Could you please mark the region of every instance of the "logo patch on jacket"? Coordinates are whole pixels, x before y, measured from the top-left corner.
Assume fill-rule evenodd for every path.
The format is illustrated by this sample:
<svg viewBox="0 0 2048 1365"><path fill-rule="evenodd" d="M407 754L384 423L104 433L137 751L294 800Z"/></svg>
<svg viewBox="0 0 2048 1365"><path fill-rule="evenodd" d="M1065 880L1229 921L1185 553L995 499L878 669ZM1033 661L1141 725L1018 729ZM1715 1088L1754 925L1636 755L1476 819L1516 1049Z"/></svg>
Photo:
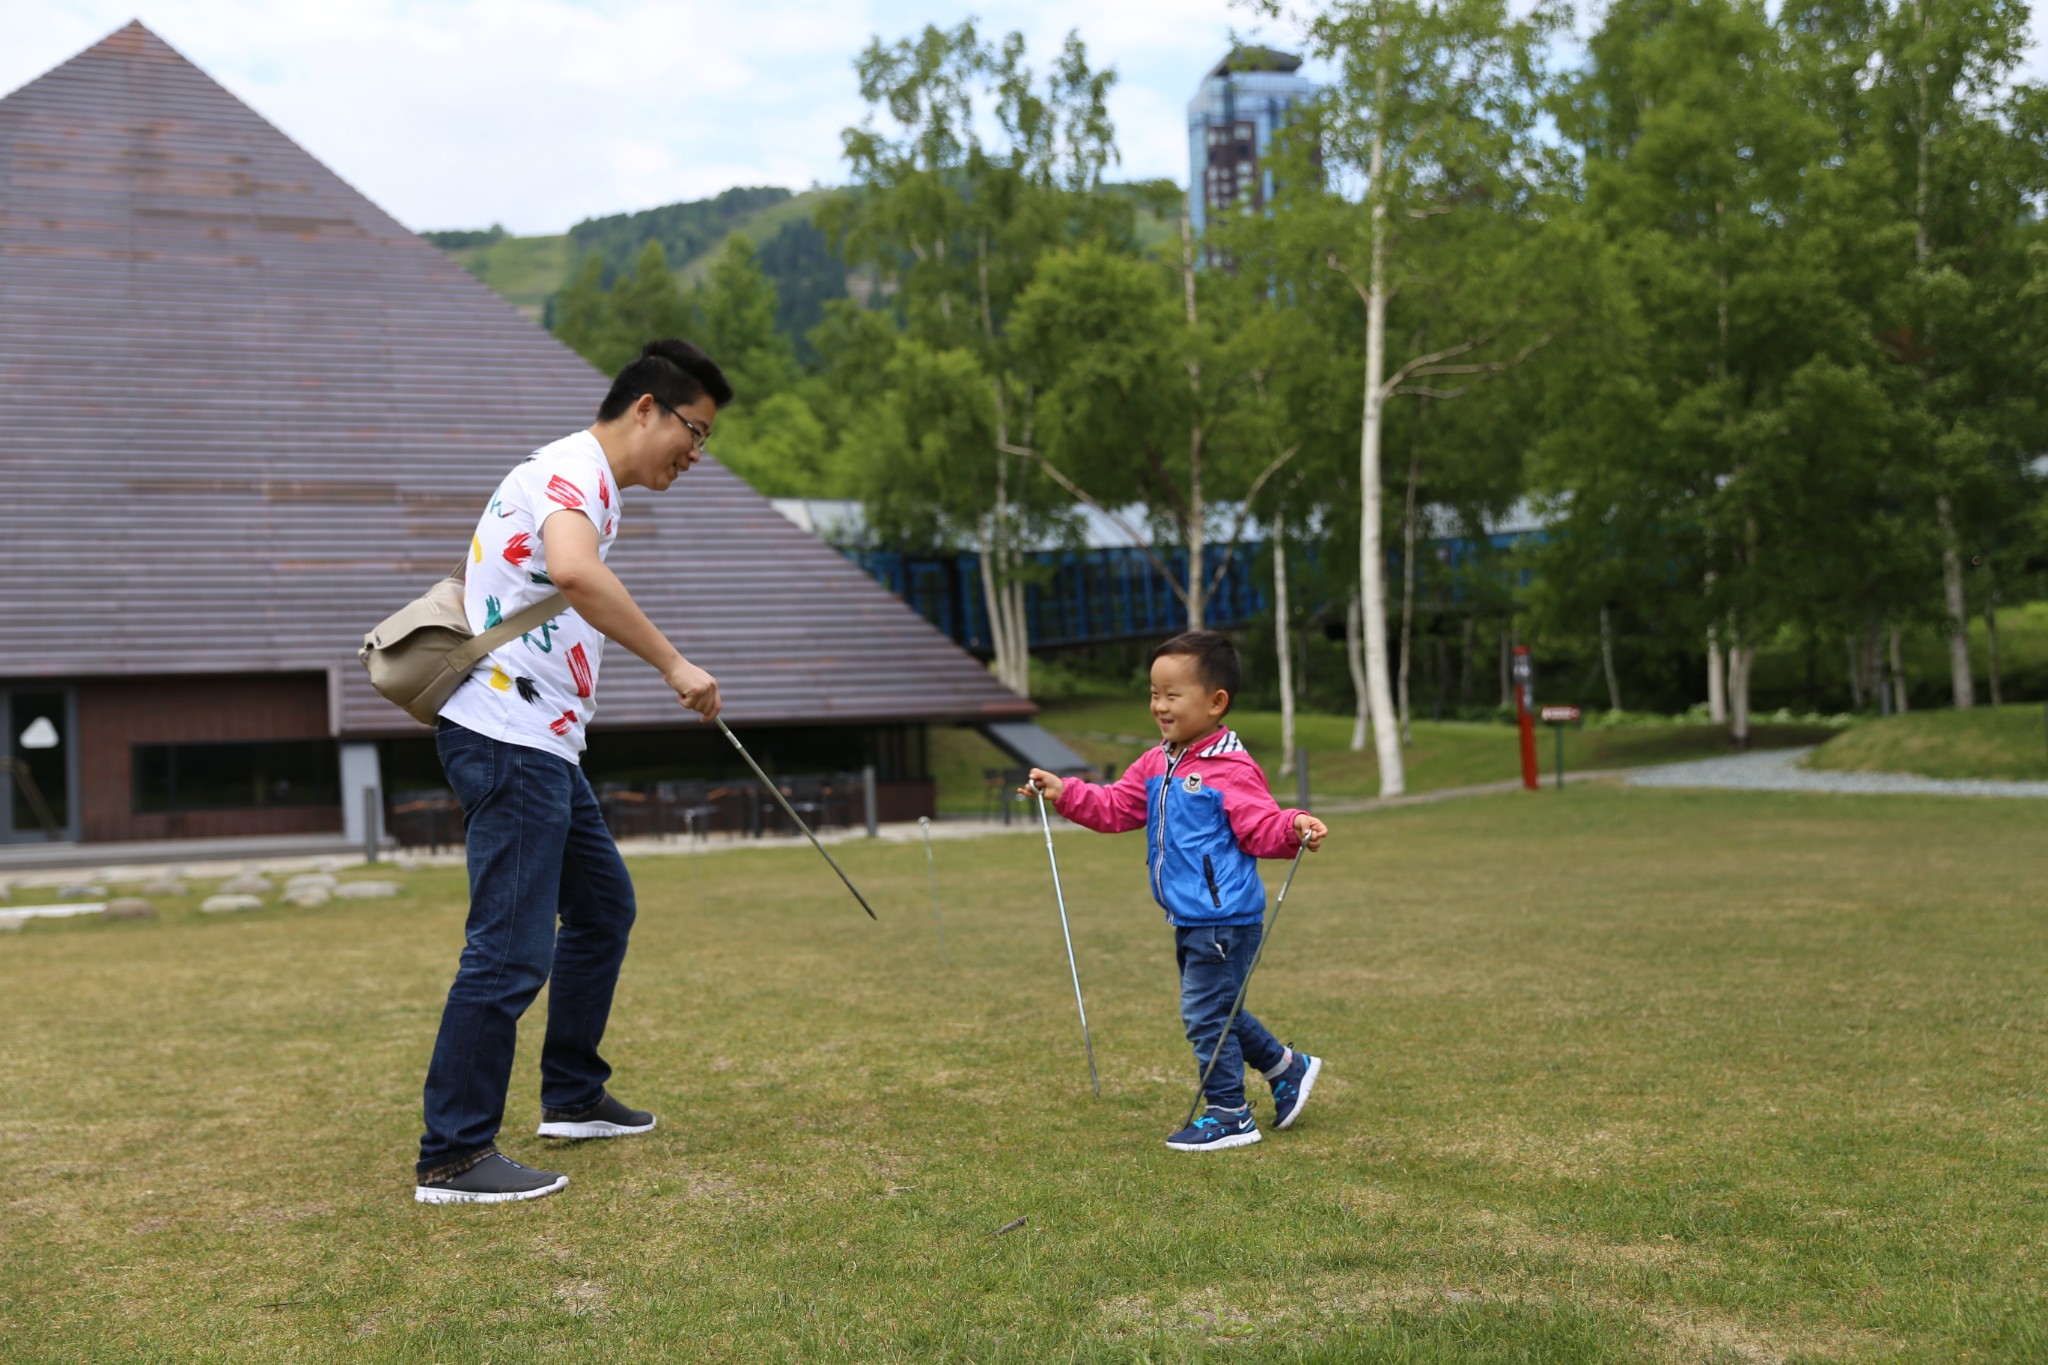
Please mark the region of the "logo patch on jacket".
<svg viewBox="0 0 2048 1365"><path fill-rule="evenodd" d="M1200 774L1191 774L1181 779L1181 785L1184 791L1190 794L1198 793L1202 790L1203 780Z"/></svg>

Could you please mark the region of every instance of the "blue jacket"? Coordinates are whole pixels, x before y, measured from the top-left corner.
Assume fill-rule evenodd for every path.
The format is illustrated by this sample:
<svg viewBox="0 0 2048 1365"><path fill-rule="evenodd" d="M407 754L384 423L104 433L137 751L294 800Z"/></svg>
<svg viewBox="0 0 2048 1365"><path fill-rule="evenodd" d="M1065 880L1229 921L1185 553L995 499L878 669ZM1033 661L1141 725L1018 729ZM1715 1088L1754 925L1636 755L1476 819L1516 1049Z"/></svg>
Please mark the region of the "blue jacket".
<svg viewBox="0 0 2048 1365"><path fill-rule="evenodd" d="M1175 752L1163 743L1132 764L1114 784L1101 785L1068 778L1056 808L1076 824L1107 833L1146 827L1150 878L1155 899L1175 926L1250 924L1262 920L1267 901L1256 867L1258 857L1291 857L1301 845L1293 825L1299 811L1277 807L1260 768L1233 732L1222 729Z"/></svg>

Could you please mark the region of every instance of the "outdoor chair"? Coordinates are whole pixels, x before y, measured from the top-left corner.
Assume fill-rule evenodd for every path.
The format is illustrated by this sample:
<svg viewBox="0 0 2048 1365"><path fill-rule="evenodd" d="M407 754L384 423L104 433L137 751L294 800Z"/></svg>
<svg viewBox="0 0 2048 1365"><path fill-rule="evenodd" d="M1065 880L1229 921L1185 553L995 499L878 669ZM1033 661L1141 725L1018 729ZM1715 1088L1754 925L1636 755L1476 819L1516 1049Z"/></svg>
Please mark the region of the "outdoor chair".
<svg viewBox="0 0 2048 1365"><path fill-rule="evenodd" d="M711 819L717 808L709 796L709 784L702 781L671 780L657 783L654 792L656 836L663 838L678 833L687 841L707 841Z"/></svg>
<svg viewBox="0 0 2048 1365"><path fill-rule="evenodd" d="M435 854L444 846L459 848L464 844L464 824L460 803L451 792L435 790L393 792L392 803L385 812L386 830L401 848L424 848Z"/></svg>
<svg viewBox="0 0 2048 1365"><path fill-rule="evenodd" d="M831 801L833 786L830 778L819 776L797 776L783 779L779 785L784 796L801 819L815 831L829 826L831 822ZM778 815L786 825L788 819L778 811ZM787 832L795 835L796 831L792 826Z"/></svg>
<svg viewBox="0 0 2048 1365"><path fill-rule="evenodd" d="M654 833L652 804L647 794L624 782L605 782L596 784L595 791L602 816L615 839Z"/></svg>
<svg viewBox="0 0 2048 1365"><path fill-rule="evenodd" d="M984 797L981 816L985 821L995 814L1006 827L1012 820L1012 811L1016 802L1015 791L1028 781L1030 769L1023 767L983 769L984 785Z"/></svg>

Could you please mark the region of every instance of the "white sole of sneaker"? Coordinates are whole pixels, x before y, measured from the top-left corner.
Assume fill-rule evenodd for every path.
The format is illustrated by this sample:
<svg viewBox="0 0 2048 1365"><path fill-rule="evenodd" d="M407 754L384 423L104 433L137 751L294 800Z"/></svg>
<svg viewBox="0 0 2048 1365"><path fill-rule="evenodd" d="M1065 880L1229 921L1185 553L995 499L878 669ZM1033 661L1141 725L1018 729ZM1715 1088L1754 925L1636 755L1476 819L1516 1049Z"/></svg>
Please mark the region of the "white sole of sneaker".
<svg viewBox="0 0 2048 1365"><path fill-rule="evenodd" d="M437 1186L415 1186L416 1202L431 1204L454 1204L511 1202L538 1198L554 1194L566 1188L569 1182L565 1174L546 1186L530 1190L486 1193L461 1191Z"/></svg>
<svg viewBox="0 0 2048 1365"><path fill-rule="evenodd" d="M1289 1127L1298 1118L1312 1091L1322 1068L1322 1059L1310 1056L1306 1071L1300 1086L1300 1094L1293 1108L1285 1120L1276 1124L1276 1129L1283 1130Z"/></svg>
<svg viewBox="0 0 2048 1365"><path fill-rule="evenodd" d="M578 1122L560 1121L541 1122L537 1130L538 1136L569 1139L608 1138L647 1132L656 1127L657 1120L651 1118L647 1124L635 1126L615 1124L607 1121Z"/></svg>
<svg viewBox="0 0 2048 1365"><path fill-rule="evenodd" d="M1231 1135L1208 1142L1196 1144L1177 1143L1169 1140L1165 1144L1172 1150L1199 1152L1246 1146L1258 1143L1263 1135L1255 1129L1246 1133Z"/></svg>

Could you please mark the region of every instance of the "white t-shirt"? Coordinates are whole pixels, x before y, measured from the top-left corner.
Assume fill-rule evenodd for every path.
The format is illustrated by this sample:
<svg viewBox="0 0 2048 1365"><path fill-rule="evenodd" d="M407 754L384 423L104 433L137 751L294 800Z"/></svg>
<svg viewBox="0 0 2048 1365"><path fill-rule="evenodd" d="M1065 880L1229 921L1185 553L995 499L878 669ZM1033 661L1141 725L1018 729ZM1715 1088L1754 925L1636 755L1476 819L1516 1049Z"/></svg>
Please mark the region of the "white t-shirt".
<svg viewBox="0 0 2048 1365"><path fill-rule="evenodd" d="M470 627L478 634L557 591L547 576L541 525L555 512L586 514L600 534L599 558L607 557L616 535L623 505L597 437L583 430L540 449L507 475L478 523L466 573L465 603ZM440 715L478 733L579 761L593 708L604 637L566 605L558 616L487 654L441 708Z"/></svg>

